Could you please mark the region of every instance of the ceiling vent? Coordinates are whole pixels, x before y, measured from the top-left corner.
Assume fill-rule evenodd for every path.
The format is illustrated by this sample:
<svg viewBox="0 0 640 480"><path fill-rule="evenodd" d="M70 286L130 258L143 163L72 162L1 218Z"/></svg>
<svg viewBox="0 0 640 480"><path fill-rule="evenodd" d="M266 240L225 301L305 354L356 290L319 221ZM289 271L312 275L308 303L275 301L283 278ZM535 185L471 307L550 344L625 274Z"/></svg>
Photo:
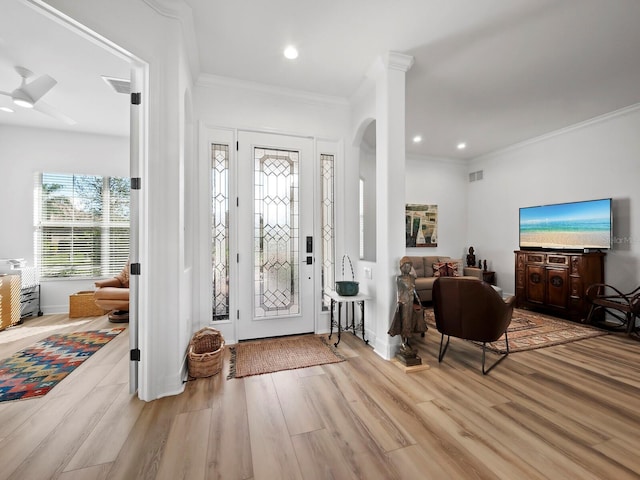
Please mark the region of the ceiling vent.
<svg viewBox="0 0 640 480"><path fill-rule="evenodd" d="M483 178L483 170L478 170L480 171L473 172L469 174L469 182L473 182L482 180Z"/></svg>
<svg viewBox="0 0 640 480"><path fill-rule="evenodd" d="M131 85L129 80L116 78L114 77L102 76L102 78L108 85L112 87L115 92L128 95L131 91Z"/></svg>

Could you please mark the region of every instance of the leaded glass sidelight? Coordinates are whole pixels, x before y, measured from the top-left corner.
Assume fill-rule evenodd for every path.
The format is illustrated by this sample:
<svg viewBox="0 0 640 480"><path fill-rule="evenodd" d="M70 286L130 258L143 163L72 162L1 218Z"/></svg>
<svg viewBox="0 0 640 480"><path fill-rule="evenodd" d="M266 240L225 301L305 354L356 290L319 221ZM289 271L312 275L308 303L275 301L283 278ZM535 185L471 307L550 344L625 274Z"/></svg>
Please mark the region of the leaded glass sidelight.
<svg viewBox="0 0 640 480"><path fill-rule="evenodd" d="M299 285L299 210L299 191L298 187L299 171L299 152L260 148L254 148L254 188L255 194L254 217L254 317L267 317L300 314Z"/></svg>
<svg viewBox="0 0 640 480"><path fill-rule="evenodd" d="M326 294L327 290L331 288L335 282L335 247L334 224L334 155L322 154L320 160L321 176L321 238L322 242L321 246L322 262L322 310L328 310L330 303L330 299Z"/></svg>
<svg viewBox="0 0 640 480"><path fill-rule="evenodd" d="M229 319L229 179L229 146L221 144L211 144L211 172L212 194L211 200L212 216L212 236L212 263L213 291L212 295L213 305L212 317L213 321Z"/></svg>

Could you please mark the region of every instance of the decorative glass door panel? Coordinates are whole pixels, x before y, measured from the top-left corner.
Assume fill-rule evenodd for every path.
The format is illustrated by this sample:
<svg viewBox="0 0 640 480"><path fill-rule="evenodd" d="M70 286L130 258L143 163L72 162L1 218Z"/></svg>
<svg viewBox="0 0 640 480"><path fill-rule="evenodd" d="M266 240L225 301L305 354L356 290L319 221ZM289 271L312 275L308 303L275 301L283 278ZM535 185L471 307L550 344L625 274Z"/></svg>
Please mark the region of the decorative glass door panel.
<svg viewBox="0 0 640 480"><path fill-rule="evenodd" d="M212 195L211 199L212 215L211 221L212 257L212 276L213 284L212 303L213 307L212 316L213 321L225 320L229 318L229 146L224 144L211 144L211 173Z"/></svg>
<svg viewBox="0 0 640 480"><path fill-rule="evenodd" d="M238 184L239 200L238 215L240 292L239 290L238 335L239 340L311 332L315 329L313 301L314 270L313 249L307 251L306 238L313 238L313 177L313 142L309 139L250 132L238 132L239 145L238 158L239 165Z"/></svg>
<svg viewBox="0 0 640 480"><path fill-rule="evenodd" d="M300 314L298 265L299 261L298 196L299 152L294 151L276 150L255 147L254 152L254 187L255 191L254 226L254 274L255 284L254 317L260 317L296 314Z"/></svg>
<svg viewBox="0 0 640 480"><path fill-rule="evenodd" d="M330 307L330 299L325 293L332 288L335 283L335 253L334 216L335 203L334 200L334 155L322 154L320 158L320 172L321 196L320 209L322 250L321 254L322 262L321 278L322 286L322 309L327 311Z"/></svg>

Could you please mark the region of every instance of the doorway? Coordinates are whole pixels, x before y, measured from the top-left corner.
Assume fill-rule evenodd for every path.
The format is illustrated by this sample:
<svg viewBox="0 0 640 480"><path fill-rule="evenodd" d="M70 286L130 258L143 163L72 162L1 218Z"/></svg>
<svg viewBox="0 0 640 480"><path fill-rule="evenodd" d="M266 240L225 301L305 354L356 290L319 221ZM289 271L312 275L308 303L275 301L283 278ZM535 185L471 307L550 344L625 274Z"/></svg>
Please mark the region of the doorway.
<svg viewBox="0 0 640 480"><path fill-rule="evenodd" d="M314 296L315 283L314 234L314 207L313 140L309 138L241 131L238 135L237 183L238 187L237 215L238 305L238 340L306 333L315 331Z"/></svg>
<svg viewBox="0 0 640 480"><path fill-rule="evenodd" d="M47 38L46 49L38 52L46 63L39 63L38 57L27 61L29 65L50 65L46 70L58 78L58 91L64 91L64 87L70 84L69 75L75 80L82 78L85 85L93 85L93 80L102 77L115 91L97 88L91 92L93 103L78 101L79 96L75 90L72 97L83 106L91 104L90 117L101 117L95 113L100 111L96 104L120 107L127 104L127 110L122 110L124 118L129 117L129 122L123 125L128 133L112 128L116 122L110 122L108 129L102 124L98 130L99 135L127 136L129 155L126 172L120 175L140 179L146 169L147 155L146 139L147 109L130 101L129 91L139 93L142 98L147 99L148 65L134 55L63 14L53 7L41 2L20 2L13 5L12 14L18 18L23 18L24 12L31 12L39 23L24 21L13 22L22 26L20 33L13 38L23 39L25 24L32 28L39 24L39 34ZM132 264L137 263L141 254L138 240L144 227L145 213L142 209L142 191L136 188L131 190L129 210L130 240L129 258ZM132 276L130 288L129 342L132 353L136 352L138 347L140 309L139 286L139 276ZM138 366L142 367L140 378L146 378L144 368L131 354L129 381L131 395L138 391ZM79 165L83 169L102 169L85 161ZM64 162L61 168L53 163L44 167L54 171L59 168L69 169ZM53 295L69 295L58 291L52 281L50 289ZM76 117L80 110L71 115L78 120L79 127L90 122ZM109 101L96 102L98 97L102 98L102 90ZM80 60L83 54L90 56L91 62ZM120 94L123 101L110 96ZM111 73L114 77L106 77L102 73ZM60 58L55 52L66 52ZM67 130L75 130L74 126L67 126ZM77 134L88 133L80 129ZM141 383L140 390L147 386ZM114 119L106 114L102 117ZM55 282L63 286L64 282ZM94 129L99 128L91 124Z"/></svg>

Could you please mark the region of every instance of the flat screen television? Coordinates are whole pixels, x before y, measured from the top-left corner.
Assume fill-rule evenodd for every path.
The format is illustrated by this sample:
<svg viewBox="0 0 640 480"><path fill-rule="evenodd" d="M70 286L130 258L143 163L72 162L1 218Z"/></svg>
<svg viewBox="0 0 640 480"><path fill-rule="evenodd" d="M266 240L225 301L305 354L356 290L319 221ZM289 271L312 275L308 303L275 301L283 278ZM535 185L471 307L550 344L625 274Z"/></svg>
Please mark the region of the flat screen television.
<svg viewBox="0 0 640 480"><path fill-rule="evenodd" d="M519 243L521 249L553 249L566 250L607 249L611 248L612 236L612 199L603 199L557 204L526 207L520 208L519 219Z"/></svg>

